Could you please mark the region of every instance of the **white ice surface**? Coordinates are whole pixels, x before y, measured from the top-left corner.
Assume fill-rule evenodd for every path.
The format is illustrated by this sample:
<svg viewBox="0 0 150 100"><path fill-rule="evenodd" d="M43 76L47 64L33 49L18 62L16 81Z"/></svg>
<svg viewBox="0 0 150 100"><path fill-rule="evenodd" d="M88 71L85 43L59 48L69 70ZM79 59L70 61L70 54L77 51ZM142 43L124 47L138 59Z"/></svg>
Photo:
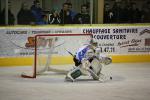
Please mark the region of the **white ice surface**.
<svg viewBox="0 0 150 100"><path fill-rule="evenodd" d="M28 70L30 68L28 67L0 67L0 100L150 100L150 63L119 63L117 64L112 64L104 68L103 69L103 73L111 75L113 78L113 80L104 82L105 83L100 83L96 81L92 81L89 77L80 77L77 81L73 83L69 82L65 82L64 79L65 75L54 73L47 73L41 76L39 76L35 79L29 79L21 78L20 75L24 70ZM65 66L61 67L65 69L66 64Z"/></svg>

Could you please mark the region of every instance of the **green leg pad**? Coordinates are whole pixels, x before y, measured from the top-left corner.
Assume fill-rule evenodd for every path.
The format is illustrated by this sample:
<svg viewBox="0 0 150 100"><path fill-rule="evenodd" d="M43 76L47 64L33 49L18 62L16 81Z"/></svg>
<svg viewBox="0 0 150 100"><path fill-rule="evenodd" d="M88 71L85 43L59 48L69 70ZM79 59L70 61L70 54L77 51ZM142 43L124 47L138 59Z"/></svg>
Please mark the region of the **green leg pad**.
<svg viewBox="0 0 150 100"><path fill-rule="evenodd" d="M81 69L79 69L75 70L75 71L71 73L72 78L75 79L82 75L81 71L79 70Z"/></svg>

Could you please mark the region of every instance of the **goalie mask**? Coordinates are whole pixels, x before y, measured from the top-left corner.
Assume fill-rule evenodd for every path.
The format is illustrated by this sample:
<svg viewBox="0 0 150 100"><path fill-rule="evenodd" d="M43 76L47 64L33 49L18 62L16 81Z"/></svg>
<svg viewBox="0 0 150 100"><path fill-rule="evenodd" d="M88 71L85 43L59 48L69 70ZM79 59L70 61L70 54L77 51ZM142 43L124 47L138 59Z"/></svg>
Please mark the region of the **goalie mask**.
<svg viewBox="0 0 150 100"><path fill-rule="evenodd" d="M94 55L94 50L93 49L89 49L86 53L86 58L89 59L87 58L92 58Z"/></svg>

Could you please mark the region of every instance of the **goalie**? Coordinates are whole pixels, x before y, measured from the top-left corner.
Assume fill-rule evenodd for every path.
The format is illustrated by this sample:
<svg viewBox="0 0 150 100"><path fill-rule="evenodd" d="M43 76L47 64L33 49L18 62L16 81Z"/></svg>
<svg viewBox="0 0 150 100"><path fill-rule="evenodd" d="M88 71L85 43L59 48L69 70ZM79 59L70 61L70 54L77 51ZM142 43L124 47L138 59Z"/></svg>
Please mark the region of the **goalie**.
<svg viewBox="0 0 150 100"><path fill-rule="evenodd" d="M74 59L75 65L77 67L75 67L67 73L66 78L67 81L71 81L74 82L76 78L80 77L82 75L87 75L91 76L94 80L100 80L102 65L102 63L106 64L106 65L111 63L112 59L111 61L111 58L105 57L100 57L99 52L99 50L97 48L97 43L92 41L89 42L91 43L83 46L84 47L79 48L76 54L76 55L73 56L73 61Z"/></svg>

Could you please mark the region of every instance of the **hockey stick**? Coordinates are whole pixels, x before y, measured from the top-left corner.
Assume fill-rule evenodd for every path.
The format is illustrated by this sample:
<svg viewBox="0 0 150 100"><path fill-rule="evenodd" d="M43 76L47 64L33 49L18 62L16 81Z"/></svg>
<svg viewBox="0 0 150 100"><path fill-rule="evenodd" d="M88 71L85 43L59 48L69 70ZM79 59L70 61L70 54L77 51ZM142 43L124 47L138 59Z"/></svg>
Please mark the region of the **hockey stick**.
<svg viewBox="0 0 150 100"><path fill-rule="evenodd" d="M75 55L69 51L65 49L68 53L74 57Z"/></svg>

